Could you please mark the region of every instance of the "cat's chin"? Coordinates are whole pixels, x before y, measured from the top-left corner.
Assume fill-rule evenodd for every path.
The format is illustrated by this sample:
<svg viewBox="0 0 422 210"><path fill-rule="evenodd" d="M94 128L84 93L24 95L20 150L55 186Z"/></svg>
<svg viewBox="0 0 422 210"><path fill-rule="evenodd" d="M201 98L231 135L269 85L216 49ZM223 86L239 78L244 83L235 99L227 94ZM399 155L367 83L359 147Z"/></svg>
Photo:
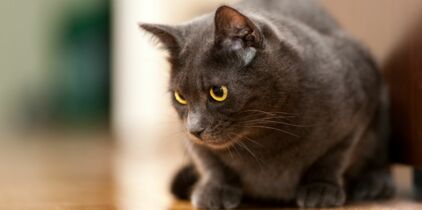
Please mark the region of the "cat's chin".
<svg viewBox="0 0 422 210"><path fill-rule="evenodd" d="M216 142L212 141L204 142L205 145L213 149L226 149L232 146L233 144L234 146L234 141L229 140L231 141L214 141Z"/></svg>
<svg viewBox="0 0 422 210"><path fill-rule="evenodd" d="M237 139L224 140L206 139L200 139L193 137L194 138L190 138L190 139L193 143L207 147L213 149L218 150L222 150L227 149L237 144L236 143L236 142L241 139Z"/></svg>
<svg viewBox="0 0 422 210"><path fill-rule="evenodd" d="M214 149L225 149L230 147L235 144L235 141L233 140L224 140L206 139L199 139L193 136L189 135L190 139L193 143L201 145Z"/></svg>

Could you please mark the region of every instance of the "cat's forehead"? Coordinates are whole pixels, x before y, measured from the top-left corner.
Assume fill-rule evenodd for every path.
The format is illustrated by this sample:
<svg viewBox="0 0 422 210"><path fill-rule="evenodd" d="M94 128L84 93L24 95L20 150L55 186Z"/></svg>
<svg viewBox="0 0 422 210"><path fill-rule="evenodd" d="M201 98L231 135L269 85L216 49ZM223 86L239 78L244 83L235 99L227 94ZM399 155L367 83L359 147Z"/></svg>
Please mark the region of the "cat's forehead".
<svg viewBox="0 0 422 210"><path fill-rule="evenodd" d="M180 53L180 57L184 60L182 61L187 65L201 65L202 61L204 60L204 56L207 56L208 52L212 48L214 41L214 31L212 25L206 23L204 24L195 24L184 27L184 40L181 47L182 49Z"/></svg>
<svg viewBox="0 0 422 210"><path fill-rule="evenodd" d="M214 66L200 65L195 66L186 66L178 71L180 72L175 73L172 79L172 87L179 90L189 94L197 94L193 92L200 92L207 91L211 86L222 85L226 85L235 79L233 73L230 69L217 68Z"/></svg>
<svg viewBox="0 0 422 210"><path fill-rule="evenodd" d="M188 22L186 22L180 25L180 27L183 31L183 37L185 41L199 41L198 38L204 38L204 35L212 36L213 38L214 32L214 23L213 18L209 15L205 15L196 18Z"/></svg>
<svg viewBox="0 0 422 210"><path fill-rule="evenodd" d="M231 73L222 69L219 69L208 66L201 65L196 67L186 67L182 69L178 72L173 75L173 84L178 86L182 86L182 88L187 89L190 87L194 86L198 87L214 85L227 82L230 76L231 78Z"/></svg>
<svg viewBox="0 0 422 210"><path fill-rule="evenodd" d="M184 36L180 58L177 68L173 73L173 85L184 89L188 89L194 86L198 89L200 87L208 87L206 86L228 83L229 78L233 78L232 70L237 68L237 63L227 62L227 60L235 61L237 58L230 58L230 56L222 55L214 51L215 43L215 30L213 18L207 18L204 16L183 25L182 28Z"/></svg>

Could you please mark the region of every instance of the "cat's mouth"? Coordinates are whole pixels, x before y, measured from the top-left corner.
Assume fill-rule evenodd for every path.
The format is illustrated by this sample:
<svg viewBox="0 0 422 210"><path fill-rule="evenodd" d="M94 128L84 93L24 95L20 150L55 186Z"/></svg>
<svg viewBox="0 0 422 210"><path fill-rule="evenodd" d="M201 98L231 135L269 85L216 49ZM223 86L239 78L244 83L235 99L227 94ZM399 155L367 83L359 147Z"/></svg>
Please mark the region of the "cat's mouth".
<svg viewBox="0 0 422 210"><path fill-rule="evenodd" d="M198 144L207 146L214 149L225 149L230 147L234 145L237 141L241 140L240 135L235 138L211 138L207 136L203 136L202 138L199 138L190 134L189 133L189 137L193 142Z"/></svg>
<svg viewBox="0 0 422 210"><path fill-rule="evenodd" d="M220 149L229 147L232 143L232 140L230 139L217 139L206 137L199 138L195 136L189 134L189 137L194 143L211 147L211 148Z"/></svg>
<svg viewBox="0 0 422 210"><path fill-rule="evenodd" d="M212 141L204 142L208 147L216 150L220 150L229 148L233 146L234 144L235 146L235 141L231 140L226 140L228 141Z"/></svg>

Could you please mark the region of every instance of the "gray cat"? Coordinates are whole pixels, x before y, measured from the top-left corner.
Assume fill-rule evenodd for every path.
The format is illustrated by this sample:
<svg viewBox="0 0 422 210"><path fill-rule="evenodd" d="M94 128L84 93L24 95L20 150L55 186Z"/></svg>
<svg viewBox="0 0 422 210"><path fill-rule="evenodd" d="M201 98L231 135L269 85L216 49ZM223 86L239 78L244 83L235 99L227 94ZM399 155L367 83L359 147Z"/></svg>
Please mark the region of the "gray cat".
<svg viewBox="0 0 422 210"><path fill-rule="evenodd" d="M193 205L198 208L214 209L221 208L229 209L238 207L243 199L248 198L259 201L274 201L284 203L294 203L301 207L327 207L342 206L346 201L390 198L394 192L387 154L388 124L385 86L377 67L368 51L341 29L336 22L313 0L246 0L232 7L222 5L213 13L202 16L182 25L170 26L155 24L141 24L141 28L155 35L169 53L169 61L172 66L170 84L173 105L185 126L188 139L184 142L193 163L185 167L176 175L172 187L173 193L180 198L190 198Z"/></svg>

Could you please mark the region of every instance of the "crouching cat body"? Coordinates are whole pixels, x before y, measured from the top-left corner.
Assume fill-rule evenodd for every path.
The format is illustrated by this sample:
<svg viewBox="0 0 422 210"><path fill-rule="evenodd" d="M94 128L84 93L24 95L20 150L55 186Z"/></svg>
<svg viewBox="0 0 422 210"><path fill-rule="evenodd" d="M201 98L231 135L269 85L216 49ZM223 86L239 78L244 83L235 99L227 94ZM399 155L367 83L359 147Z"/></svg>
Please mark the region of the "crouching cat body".
<svg viewBox="0 0 422 210"><path fill-rule="evenodd" d="M341 206L348 200L388 198L394 193L387 157L387 140L386 95L384 83L368 51L345 33L330 16L323 11L315 1L307 0L262 1L246 0L232 7L222 6L213 13L202 16L182 25L172 26L152 24L141 24L142 28L155 35L169 52L171 65L170 88L173 104L187 130L186 149L193 162L178 173L173 184L173 191L177 196L190 198L194 206L200 208L236 208L244 198L295 203L301 207L324 207Z"/></svg>

